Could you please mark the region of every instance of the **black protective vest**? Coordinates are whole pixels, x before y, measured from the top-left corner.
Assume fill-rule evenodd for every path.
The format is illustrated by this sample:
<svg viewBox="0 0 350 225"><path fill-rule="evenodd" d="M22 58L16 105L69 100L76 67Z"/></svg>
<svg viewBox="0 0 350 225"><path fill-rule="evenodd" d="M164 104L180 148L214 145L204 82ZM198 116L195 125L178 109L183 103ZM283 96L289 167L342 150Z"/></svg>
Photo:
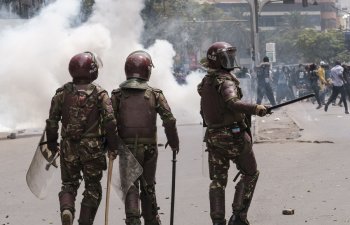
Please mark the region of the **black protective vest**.
<svg viewBox="0 0 350 225"><path fill-rule="evenodd" d="M134 89L122 88L121 91L120 100L118 108L118 120L117 124L120 137L126 140L137 140L141 143L156 143L157 136L156 120L157 116L156 107L156 97L151 89Z"/></svg>
<svg viewBox="0 0 350 225"><path fill-rule="evenodd" d="M218 89L220 85L218 81L217 76L208 75L203 78L202 82L201 99L201 105L202 115L204 120L206 124L209 128L216 128L223 127L231 125L235 122L241 122L244 118L244 114L238 112L234 112L228 109ZM229 79L233 80L231 74L220 74L219 76ZM241 98L242 96L238 97Z"/></svg>

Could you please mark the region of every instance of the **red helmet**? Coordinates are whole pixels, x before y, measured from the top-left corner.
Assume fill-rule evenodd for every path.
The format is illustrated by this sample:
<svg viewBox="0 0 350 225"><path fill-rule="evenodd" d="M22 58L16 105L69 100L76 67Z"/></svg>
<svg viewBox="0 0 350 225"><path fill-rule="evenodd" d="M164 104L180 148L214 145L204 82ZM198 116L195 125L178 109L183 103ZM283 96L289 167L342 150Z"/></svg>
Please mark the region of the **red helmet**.
<svg viewBox="0 0 350 225"><path fill-rule="evenodd" d="M69 72L73 78L73 82L76 81L86 81L91 82L96 79L97 79L98 75L98 69L102 66L102 62L100 58L95 54L91 52L86 52L75 55L71 59L69 65Z"/></svg>
<svg viewBox="0 0 350 225"><path fill-rule="evenodd" d="M236 48L229 44L225 42L214 42L209 48L207 52L207 56L208 64L209 68L216 69L224 68L225 69L231 70L235 68L236 67L235 62L235 58Z"/></svg>
<svg viewBox="0 0 350 225"><path fill-rule="evenodd" d="M133 78L137 78L148 81L150 77L152 68L153 66L154 68L151 57L147 52L139 50L139 51L132 52L127 58L125 64L125 72L127 79Z"/></svg>

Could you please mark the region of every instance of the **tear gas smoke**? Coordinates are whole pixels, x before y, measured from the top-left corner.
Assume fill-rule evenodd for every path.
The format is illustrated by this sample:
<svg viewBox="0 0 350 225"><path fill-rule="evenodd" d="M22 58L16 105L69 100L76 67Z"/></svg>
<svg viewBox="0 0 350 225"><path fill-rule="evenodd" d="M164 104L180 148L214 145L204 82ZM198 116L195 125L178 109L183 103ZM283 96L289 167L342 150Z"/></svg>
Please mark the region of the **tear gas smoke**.
<svg viewBox="0 0 350 225"><path fill-rule="evenodd" d="M88 51L96 52L103 60L104 65L96 82L106 89L109 93L114 89L125 79L124 70L124 64L126 56L133 51L144 48L139 44L143 26L143 22L140 16L143 5L143 0L124 1L120 0L96 0L94 13L88 22L76 27L71 26L73 19L79 14L79 0L60 0L53 3L44 8L37 16L29 20L25 20L21 25L0 30L0 52L2 56L0 71L0 131L7 128L14 129L33 127L44 127L50 105L51 99L58 87L71 80L68 70L68 64L71 57L79 52ZM147 50L152 56L155 66L151 78L150 84L163 90L179 123L199 122L199 99L195 86L199 83L200 75L191 76L188 86L178 86L172 74L171 69L175 52L171 44L159 40Z"/></svg>

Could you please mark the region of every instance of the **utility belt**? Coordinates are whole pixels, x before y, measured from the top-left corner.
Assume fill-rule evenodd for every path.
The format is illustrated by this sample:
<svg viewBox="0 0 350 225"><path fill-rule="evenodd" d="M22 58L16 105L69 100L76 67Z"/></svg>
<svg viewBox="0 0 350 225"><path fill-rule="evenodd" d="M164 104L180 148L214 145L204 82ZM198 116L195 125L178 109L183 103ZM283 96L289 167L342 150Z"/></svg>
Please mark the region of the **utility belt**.
<svg viewBox="0 0 350 225"><path fill-rule="evenodd" d="M125 144L136 144L134 143L141 144L157 144L157 142L156 138L122 138L122 140L123 140Z"/></svg>
<svg viewBox="0 0 350 225"><path fill-rule="evenodd" d="M62 135L62 139L76 142L79 142L84 139L89 138L101 138L102 140L103 136L102 135L94 133L91 133L87 134L83 134L85 135L79 138L80 139L75 139L68 136Z"/></svg>
<svg viewBox="0 0 350 225"><path fill-rule="evenodd" d="M219 127L213 126L209 126L208 129L213 130L219 129L222 130L227 130L231 132L233 134L239 134L247 130L248 126L247 125L244 121L239 121L241 122L233 122L232 124L223 126L217 126Z"/></svg>

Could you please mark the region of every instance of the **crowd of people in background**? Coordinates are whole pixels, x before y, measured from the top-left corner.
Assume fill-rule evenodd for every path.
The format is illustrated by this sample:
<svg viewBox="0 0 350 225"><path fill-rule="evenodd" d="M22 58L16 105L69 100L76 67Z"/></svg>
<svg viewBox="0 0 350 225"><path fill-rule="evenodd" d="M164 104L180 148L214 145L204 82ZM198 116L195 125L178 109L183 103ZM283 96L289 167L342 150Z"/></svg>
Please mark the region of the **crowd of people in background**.
<svg viewBox="0 0 350 225"><path fill-rule="evenodd" d="M283 65L285 64L274 65L270 63L268 57L264 57L262 62L254 71L244 67L233 72L243 84L242 89L248 89L245 100L259 104L266 102L270 105L274 105L313 93L315 94L315 97L310 99L312 104L317 104L316 109L324 108L327 112L329 105L344 107L346 114L349 114L347 100L350 101L350 64L341 64L339 61L329 64L324 61L317 63L307 63L292 65ZM189 73L184 73L174 69L174 76L180 85L187 84L186 78Z"/></svg>
<svg viewBox="0 0 350 225"><path fill-rule="evenodd" d="M324 108L327 113L329 105L344 107L346 114L349 114L347 100L350 101L350 65L336 61L331 65L321 60L318 64L314 63L307 63L295 65L276 65L272 66L269 62L268 58L264 57L263 62L256 68L255 72L250 73L246 72L242 73L243 69L237 72L236 75L239 79L250 79L251 86L245 88L248 88L255 93L252 97L259 105L262 101L270 105L274 105L300 97L304 96L307 94L314 93L315 97L310 100L312 104L317 104L316 109Z"/></svg>

